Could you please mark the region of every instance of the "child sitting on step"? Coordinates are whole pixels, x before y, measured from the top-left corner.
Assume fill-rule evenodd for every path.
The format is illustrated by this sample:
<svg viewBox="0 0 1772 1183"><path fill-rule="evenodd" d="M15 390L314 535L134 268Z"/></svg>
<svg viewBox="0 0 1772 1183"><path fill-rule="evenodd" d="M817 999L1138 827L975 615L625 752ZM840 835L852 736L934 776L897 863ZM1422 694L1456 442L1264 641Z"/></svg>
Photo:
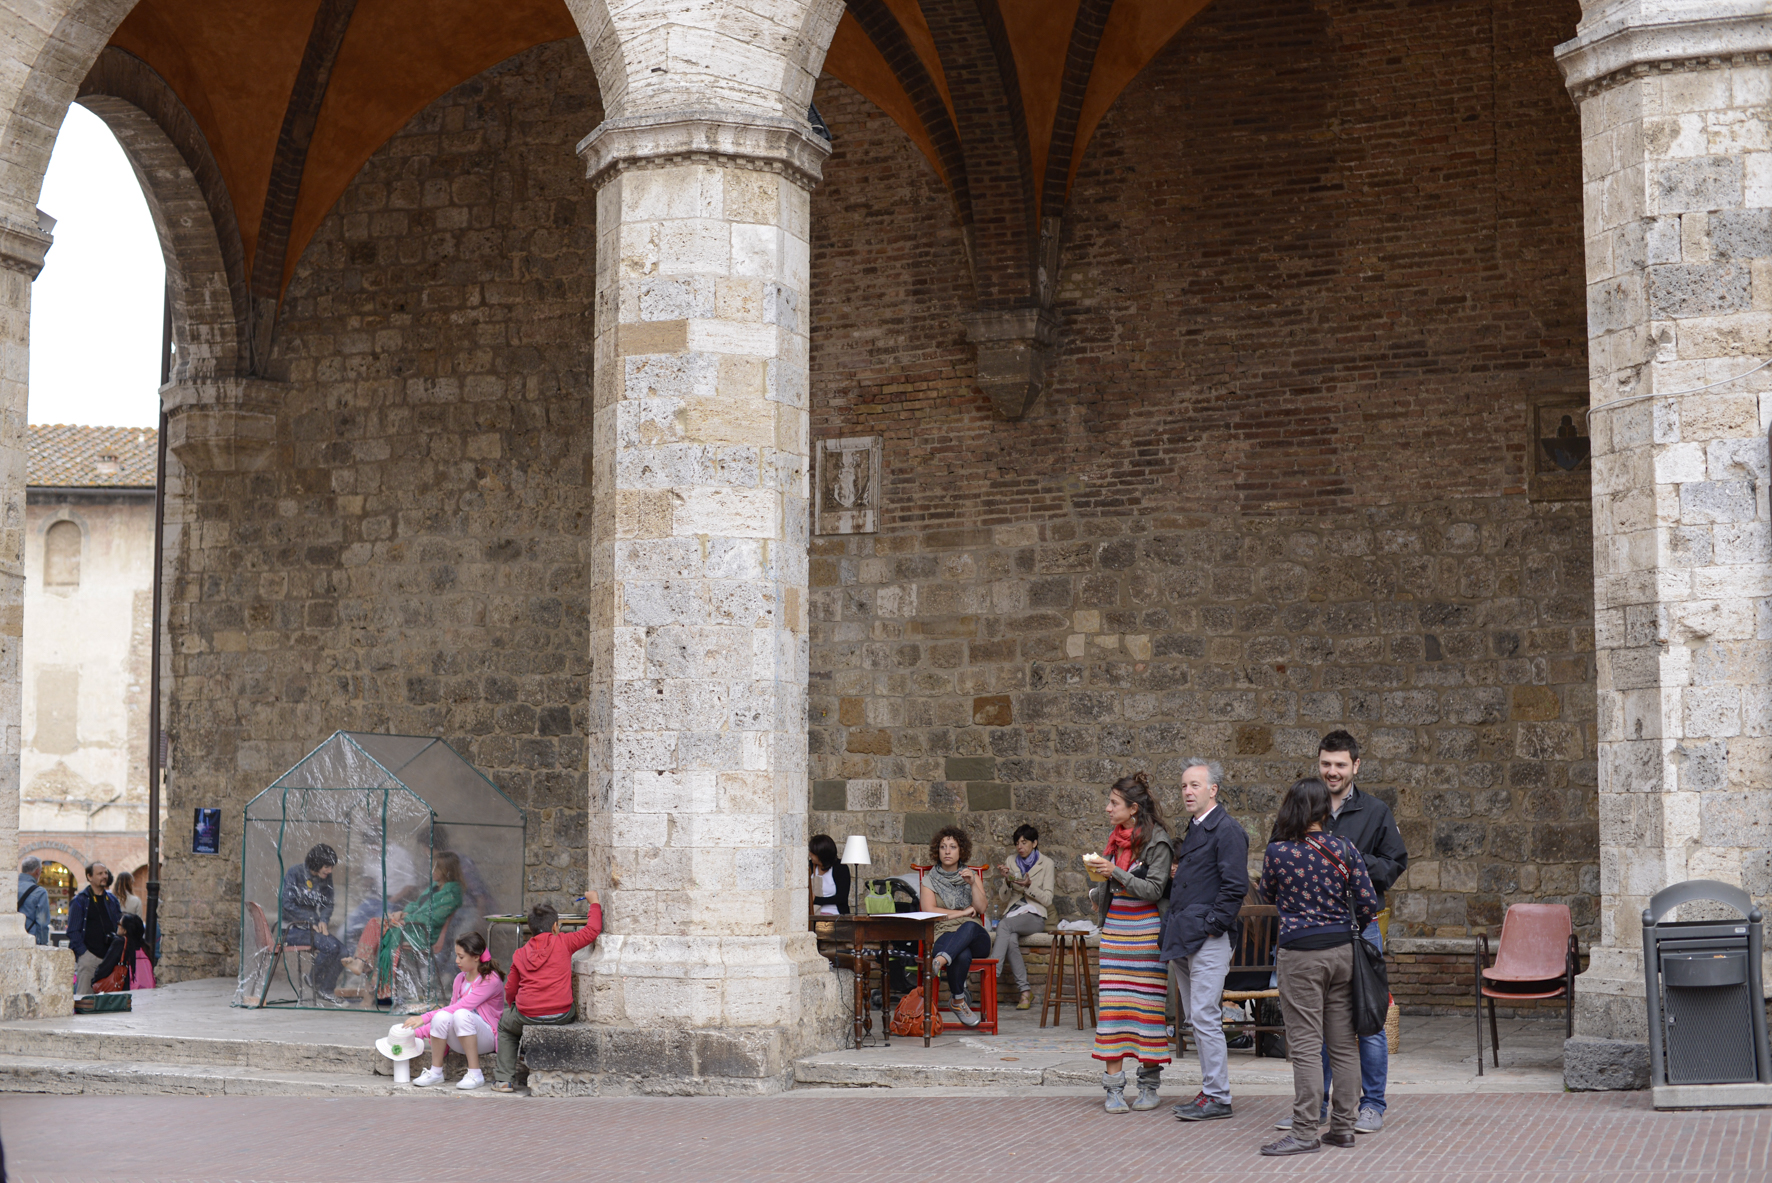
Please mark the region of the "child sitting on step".
<svg viewBox="0 0 1772 1183"><path fill-rule="evenodd" d="M497 1025L505 1004L505 986L502 973L478 932L470 932L455 940L455 963L458 969L449 1006L407 1019L403 1025L430 1040L432 1066L412 1082L417 1088L440 1084L444 1078L442 1064L447 1051L453 1050L465 1055L469 1068L457 1088L468 1091L485 1084L479 1056L495 1051L497 1043Z"/></svg>
<svg viewBox="0 0 1772 1183"><path fill-rule="evenodd" d="M533 936L514 953L507 983L507 1004L500 1020L494 1092L513 1092L522 1032L526 1024L567 1025L576 1019L571 970L572 955L594 942L601 932L602 912L596 890L586 892L587 917L582 930L563 935L557 911L546 904L536 905L529 913L528 924Z"/></svg>

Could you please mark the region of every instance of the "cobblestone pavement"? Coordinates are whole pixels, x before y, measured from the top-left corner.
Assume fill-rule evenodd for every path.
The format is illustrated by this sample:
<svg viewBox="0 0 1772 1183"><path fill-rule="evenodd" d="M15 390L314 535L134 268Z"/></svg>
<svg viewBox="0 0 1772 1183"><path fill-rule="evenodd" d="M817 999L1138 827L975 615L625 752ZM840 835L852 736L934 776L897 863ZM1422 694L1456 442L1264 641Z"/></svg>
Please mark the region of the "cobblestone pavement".
<svg viewBox="0 0 1772 1183"><path fill-rule="evenodd" d="M371 1180L381 1183L553 1183L557 1180L821 1181L834 1177L879 1177L899 1183L984 1177L1209 1183L1292 1177L1372 1183L1574 1183L1695 1183L1726 1180L1760 1183L1772 1175L1772 1111L1655 1114L1642 1094L1420 1095L1393 1105L1385 1132L1360 1138L1357 1147L1298 1159L1262 1159L1256 1153L1289 1101L1273 1095L1243 1099L1234 1119L1183 1127L1166 1113L1109 1117L1092 1096L1051 1094L1006 1097L903 1096L810 1090L764 1099L665 1098L560 1100L501 1098L492 1105L415 1104L399 1098L369 1099L6 1096L0 1099L0 1129L14 1183L87 1183L236 1180L294 1183Z"/></svg>

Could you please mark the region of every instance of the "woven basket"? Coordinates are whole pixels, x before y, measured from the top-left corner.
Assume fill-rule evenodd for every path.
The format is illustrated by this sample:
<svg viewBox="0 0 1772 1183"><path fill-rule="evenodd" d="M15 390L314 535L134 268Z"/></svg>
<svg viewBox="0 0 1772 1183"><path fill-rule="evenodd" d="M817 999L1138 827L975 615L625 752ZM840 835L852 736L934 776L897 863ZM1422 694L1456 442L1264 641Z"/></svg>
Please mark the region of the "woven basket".
<svg viewBox="0 0 1772 1183"><path fill-rule="evenodd" d="M1389 1005L1384 1026L1384 1033L1390 1055L1396 1055L1400 1047L1400 1010L1393 1000Z"/></svg>

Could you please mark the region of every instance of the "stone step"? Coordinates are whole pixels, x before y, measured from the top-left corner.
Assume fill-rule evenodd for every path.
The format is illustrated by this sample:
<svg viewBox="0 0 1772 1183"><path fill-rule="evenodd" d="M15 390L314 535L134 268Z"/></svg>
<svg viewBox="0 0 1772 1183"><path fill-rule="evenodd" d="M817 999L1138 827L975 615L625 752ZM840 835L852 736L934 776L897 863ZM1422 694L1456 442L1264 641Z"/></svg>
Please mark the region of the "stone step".
<svg viewBox="0 0 1772 1183"><path fill-rule="evenodd" d="M142 1063L204 1068L249 1069L268 1072L318 1073L358 1077L374 1076L379 1067L386 1072L389 1064L370 1045L325 1042L294 1042L271 1039L223 1038L101 1030L83 1031L67 1027L49 1028L0 1026L0 1056L38 1058L73 1064L116 1063Z"/></svg>
<svg viewBox="0 0 1772 1183"><path fill-rule="evenodd" d="M239 1066L120 1060L77 1063L42 1056L0 1055L0 1093L139 1095L328 1096L393 1096L474 1098L497 1095L488 1087L464 1093L453 1087L454 1078L444 1087L420 1089L394 1083L393 1077L316 1071L277 1071ZM459 1068L451 1076L459 1079Z"/></svg>

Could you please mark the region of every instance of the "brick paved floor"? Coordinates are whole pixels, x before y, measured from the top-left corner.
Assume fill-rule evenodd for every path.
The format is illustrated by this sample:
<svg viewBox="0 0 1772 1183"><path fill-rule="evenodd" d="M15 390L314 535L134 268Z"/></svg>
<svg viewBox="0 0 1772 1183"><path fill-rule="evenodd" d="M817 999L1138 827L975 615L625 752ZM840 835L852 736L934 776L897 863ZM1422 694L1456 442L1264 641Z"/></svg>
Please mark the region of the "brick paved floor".
<svg viewBox="0 0 1772 1183"><path fill-rule="evenodd" d="M6 1096L0 1099L0 1122L11 1179L19 1183L87 1183L236 1180L294 1183L372 1180L382 1183L553 1183L567 1180L812 1181L861 1177L899 1182L990 1178L1227 1183L1274 1178L1392 1183L1510 1183L1764 1181L1772 1177L1772 1111L1655 1114L1642 1094L1516 1094L1413 1097L1394 1105L1386 1132L1360 1138L1357 1148L1292 1159L1264 1160L1255 1153L1289 1103L1281 1097L1248 1097L1233 1120L1183 1127L1166 1113L1108 1117L1092 1097L917 1097L799 1092L769 1099L498 1099L493 1103L430 1104L398 1098L356 1100L244 1098Z"/></svg>

